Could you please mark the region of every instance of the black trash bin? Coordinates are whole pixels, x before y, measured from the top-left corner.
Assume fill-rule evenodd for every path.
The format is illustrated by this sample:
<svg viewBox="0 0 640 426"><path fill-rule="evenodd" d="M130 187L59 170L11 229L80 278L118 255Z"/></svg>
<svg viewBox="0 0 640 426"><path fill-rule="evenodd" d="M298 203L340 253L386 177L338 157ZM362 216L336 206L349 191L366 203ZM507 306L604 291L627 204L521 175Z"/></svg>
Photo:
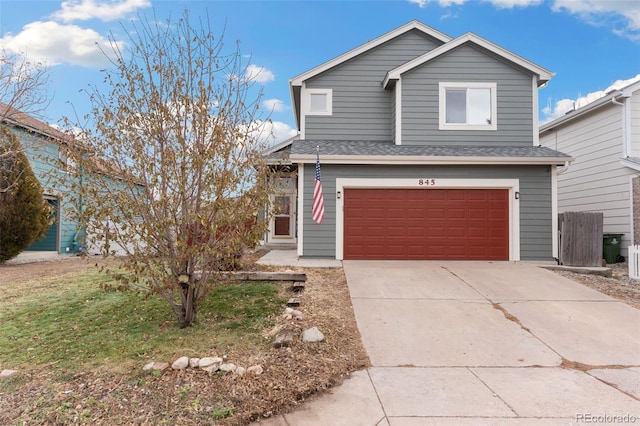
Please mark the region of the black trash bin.
<svg viewBox="0 0 640 426"><path fill-rule="evenodd" d="M603 234L603 257L607 264L611 264L624 261L624 258L620 255L620 251L622 238L624 234L614 234Z"/></svg>

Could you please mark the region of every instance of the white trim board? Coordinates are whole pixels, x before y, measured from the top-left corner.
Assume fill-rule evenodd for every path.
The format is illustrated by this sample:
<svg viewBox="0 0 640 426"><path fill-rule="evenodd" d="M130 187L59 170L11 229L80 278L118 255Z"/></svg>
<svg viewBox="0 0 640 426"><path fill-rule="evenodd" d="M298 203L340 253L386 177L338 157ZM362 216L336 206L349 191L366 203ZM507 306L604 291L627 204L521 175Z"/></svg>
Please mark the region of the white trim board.
<svg viewBox="0 0 640 426"><path fill-rule="evenodd" d="M509 261L520 261L520 214L519 201L515 196L519 189L519 179L435 179L435 183L427 187L418 185L418 179L408 178L391 179L369 178L336 178L336 195L339 191L341 196L336 198L336 259L343 260L344 252L344 190L352 188L411 189L427 190L432 189L509 189Z"/></svg>
<svg viewBox="0 0 640 426"><path fill-rule="evenodd" d="M297 256L303 256L303 243L304 231L303 227L304 209L304 164L300 163L299 162L297 170L298 175L297 176L297 213L296 217L297 229Z"/></svg>

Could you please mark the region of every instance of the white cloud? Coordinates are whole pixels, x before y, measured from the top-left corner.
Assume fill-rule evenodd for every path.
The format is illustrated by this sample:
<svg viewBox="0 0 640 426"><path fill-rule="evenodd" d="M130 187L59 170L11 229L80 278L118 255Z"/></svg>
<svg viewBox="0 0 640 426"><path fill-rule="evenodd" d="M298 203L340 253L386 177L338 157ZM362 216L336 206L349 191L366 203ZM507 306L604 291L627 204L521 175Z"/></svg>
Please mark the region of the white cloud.
<svg viewBox="0 0 640 426"><path fill-rule="evenodd" d="M250 129L252 136L265 145L270 146L277 144L298 134L297 130L282 122L269 120L269 121L257 120L251 124Z"/></svg>
<svg viewBox="0 0 640 426"><path fill-rule="evenodd" d="M536 6L542 4L543 0L485 0L492 4L497 8L510 9L517 7L523 7Z"/></svg>
<svg viewBox="0 0 640 426"><path fill-rule="evenodd" d="M626 37L636 42L640 41L640 1L636 0L553 0L550 6L553 11L558 12L564 11L576 15L582 20L592 25L607 27L614 33L622 37ZM511 9L517 7L539 6L545 4L545 0L481 0L499 9ZM453 5L462 5L471 0L408 0L409 2L417 5L422 8L431 3L436 3L441 7L449 7ZM451 15L445 15L442 19L452 17Z"/></svg>
<svg viewBox="0 0 640 426"><path fill-rule="evenodd" d="M420 8L424 8L427 4L432 2L436 2L442 7L448 7L452 5L460 5L464 4L466 0L407 0L411 3L417 4Z"/></svg>
<svg viewBox="0 0 640 426"><path fill-rule="evenodd" d="M275 80L275 75L271 71L266 68L262 67L252 64L251 64L246 67L244 78L248 81L254 81L260 83L265 83L270 82Z"/></svg>
<svg viewBox="0 0 640 426"><path fill-rule="evenodd" d="M291 127L287 124L282 122L276 121L271 121L271 128L272 126L271 132L273 136L273 140L275 143L279 143L285 140L297 135L298 133L296 129Z"/></svg>
<svg viewBox="0 0 640 426"><path fill-rule="evenodd" d="M19 54L28 56L31 60L49 65L56 65L64 62L85 67L97 67L105 65L108 61L104 54L99 50L98 45L109 46L109 41L94 30L80 27L75 25L64 25L51 21L44 22L37 21L25 25L20 33L16 35L7 34L0 39L0 48ZM117 43L121 48L123 43Z"/></svg>
<svg viewBox="0 0 640 426"><path fill-rule="evenodd" d="M577 15L583 20L593 25L612 27L614 33L631 39L635 41L640 41L640 2L629 0L584 0L580 1L570 0L555 0L552 7L553 11L560 11L564 10Z"/></svg>
<svg viewBox="0 0 640 426"><path fill-rule="evenodd" d="M127 0L103 2L92 0L68 0L61 3L61 9L53 14L51 18L65 22L70 22L78 20L88 20L97 18L103 21L111 21L119 19L137 10L137 9L151 6L150 0Z"/></svg>
<svg viewBox="0 0 640 426"><path fill-rule="evenodd" d="M65 63L87 67L102 67L109 63L105 54L100 50L99 45L107 52L111 51L109 40L93 29L69 24L74 21L96 19L107 21L119 19L141 8L151 6L151 0L112 0L108 1L92 0L68 0L61 3L61 9L52 14L50 21L35 21L24 26L20 32L14 35L7 34L0 38L0 48L28 57L30 61L41 62L50 66ZM114 42L119 49L124 46L124 42Z"/></svg>
<svg viewBox="0 0 640 426"><path fill-rule="evenodd" d="M640 29L640 3L629 0L584 0L580 1L570 0L555 0L552 9L556 11L564 9L572 13L583 15L586 19L591 18L598 14L618 14L627 18L631 27L635 29Z"/></svg>
<svg viewBox="0 0 640 426"><path fill-rule="evenodd" d="M267 99L262 102L263 109L264 108L270 112L280 112L284 110L285 109L285 105L282 100L276 99Z"/></svg>
<svg viewBox="0 0 640 426"><path fill-rule="evenodd" d="M584 96L579 96L575 99L563 99L556 102L553 106L549 105L542 110L544 117L541 124L545 123L563 116L568 112L585 106L590 103L605 96L612 91L623 88L637 81L640 81L640 74L639 74L632 78L624 80L617 80L605 89L592 92Z"/></svg>

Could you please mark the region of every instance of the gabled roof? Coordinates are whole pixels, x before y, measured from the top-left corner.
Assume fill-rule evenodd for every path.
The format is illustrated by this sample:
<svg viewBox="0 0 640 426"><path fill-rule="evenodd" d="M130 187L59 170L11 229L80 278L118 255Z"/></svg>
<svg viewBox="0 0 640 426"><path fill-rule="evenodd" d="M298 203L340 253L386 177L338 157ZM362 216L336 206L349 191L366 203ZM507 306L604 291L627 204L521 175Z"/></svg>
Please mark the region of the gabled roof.
<svg viewBox="0 0 640 426"><path fill-rule="evenodd" d="M269 155L277 152L291 145L293 141L298 139L301 137L298 135L296 135L283 141L277 144L272 146L268 149L265 151L263 155Z"/></svg>
<svg viewBox="0 0 640 426"><path fill-rule="evenodd" d="M632 96L633 92L640 90L640 80L639 80L620 89L609 92L607 95L588 104L567 113L563 116L554 120L544 124L539 127L539 132L550 130L558 126L569 122L581 116L611 103L618 98L627 98Z"/></svg>
<svg viewBox="0 0 640 426"><path fill-rule="evenodd" d="M413 30L417 30L443 43L449 42L452 38L416 20L414 20L368 42L307 71L293 78L289 82L290 92L293 105L294 117L297 125L300 126L300 111L299 98L301 89L303 82L324 72L363 53L379 46L401 35Z"/></svg>
<svg viewBox="0 0 640 426"><path fill-rule="evenodd" d="M452 38L416 20L414 20L389 32L356 48L349 51L316 67L293 78L289 81L291 86L300 86L305 81L319 74L369 50L374 48L407 32L416 29L432 37L445 43L450 41Z"/></svg>
<svg viewBox="0 0 640 426"><path fill-rule="evenodd" d="M296 135L271 147L262 154L264 159L267 164L276 165L291 164L289 157L291 146L294 141L299 139L300 135Z"/></svg>
<svg viewBox="0 0 640 426"><path fill-rule="evenodd" d="M538 87L549 81L554 74L550 71L531 62L495 44L472 33L467 33L438 47L425 54L410 61L388 72L383 81L383 87L386 88L390 81L399 79L402 74L444 54L466 43L472 43L506 59L507 60L538 75Z"/></svg>

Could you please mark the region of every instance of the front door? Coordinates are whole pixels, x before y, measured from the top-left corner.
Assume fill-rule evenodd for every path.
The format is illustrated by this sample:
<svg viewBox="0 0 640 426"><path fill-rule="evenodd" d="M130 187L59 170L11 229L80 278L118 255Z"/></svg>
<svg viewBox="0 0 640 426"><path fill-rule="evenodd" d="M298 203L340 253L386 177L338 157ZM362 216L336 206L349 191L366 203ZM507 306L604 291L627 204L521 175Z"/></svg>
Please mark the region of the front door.
<svg viewBox="0 0 640 426"><path fill-rule="evenodd" d="M294 229L293 211L294 201L292 195L276 195L274 198L274 202L273 233L273 237L277 239L294 239L293 231Z"/></svg>

